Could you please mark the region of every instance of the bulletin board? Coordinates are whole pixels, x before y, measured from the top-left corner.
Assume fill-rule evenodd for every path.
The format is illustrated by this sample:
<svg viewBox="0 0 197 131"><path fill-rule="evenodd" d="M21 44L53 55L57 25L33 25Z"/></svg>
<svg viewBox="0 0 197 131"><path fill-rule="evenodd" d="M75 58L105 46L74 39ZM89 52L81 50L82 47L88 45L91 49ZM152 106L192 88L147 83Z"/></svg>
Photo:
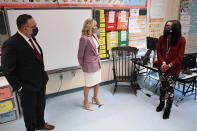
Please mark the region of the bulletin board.
<svg viewBox="0 0 197 131"><path fill-rule="evenodd" d="M197 29L196 31L197 25L197 1L195 0L182 0L180 6L180 20L182 27L182 35L187 39L185 53L196 53L197 51L197 42L196 44L197 38Z"/></svg>
<svg viewBox="0 0 197 131"><path fill-rule="evenodd" d="M93 18L96 19L99 30L98 34L100 42L100 54L101 52L100 58L103 59L108 59L110 56L110 51L113 47L122 46L130 46L140 48L146 48L146 41L147 21L147 9L145 8L125 8L121 9L95 9L93 12Z"/></svg>

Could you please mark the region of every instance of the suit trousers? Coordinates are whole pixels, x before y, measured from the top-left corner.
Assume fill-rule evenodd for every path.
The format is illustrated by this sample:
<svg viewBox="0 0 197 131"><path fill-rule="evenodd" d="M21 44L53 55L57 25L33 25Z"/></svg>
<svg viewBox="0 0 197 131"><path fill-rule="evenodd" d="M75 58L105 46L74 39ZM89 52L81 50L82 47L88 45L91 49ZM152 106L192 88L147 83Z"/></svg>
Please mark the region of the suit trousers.
<svg viewBox="0 0 197 131"><path fill-rule="evenodd" d="M44 117L44 113L46 102L46 94L45 96L46 90L46 86L43 86L40 91L34 91L26 90L25 87L22 89L20 96L21 100L21 104L23 111L24 120L27 131L35 131L36 128L39 127L43 126L45 123Z"/></svg>

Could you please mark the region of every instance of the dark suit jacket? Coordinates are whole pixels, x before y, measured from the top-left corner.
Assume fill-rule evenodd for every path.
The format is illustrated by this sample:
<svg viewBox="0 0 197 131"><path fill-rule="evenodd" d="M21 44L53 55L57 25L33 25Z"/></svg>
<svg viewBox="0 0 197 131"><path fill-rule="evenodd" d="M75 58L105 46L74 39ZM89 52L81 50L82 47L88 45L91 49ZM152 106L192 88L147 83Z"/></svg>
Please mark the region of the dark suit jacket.
<svg viewBox="0 0 197 131"><path fill-rule="evenodd" d="M37 58L36 54L34 51L23 37L18 33L16 33L16 34L9 38L9 40L4 43L2 49L2 69L3 73L14 90L17 90L21 88L21 87L28 90L33 91L38 91L45 86L48 80L48 76L44 69L44 64L40 62ZM33 38L36 43L40 49L42 55L42 51L35 38Z"/></svg>

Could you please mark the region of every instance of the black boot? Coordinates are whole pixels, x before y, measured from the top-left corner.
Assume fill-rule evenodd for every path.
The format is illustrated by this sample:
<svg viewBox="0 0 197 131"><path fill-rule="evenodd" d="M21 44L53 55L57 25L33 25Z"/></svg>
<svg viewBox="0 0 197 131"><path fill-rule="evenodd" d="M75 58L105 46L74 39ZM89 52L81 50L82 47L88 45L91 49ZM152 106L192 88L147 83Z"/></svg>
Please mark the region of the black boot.
<svg viewBox="0 0 197 131"><path fill-rule="evenodd" d="M160 104L157 106L156 111L159 112L163 110L161 109L163 109L165 105L165 101L161 101L160 99Z"/></svg>
<svg viewBox="0 0 197 131"><path fill-rule="evenodd" d="M173 101L172 98L171 100L167 100L166 107L163 115L163 119L168 119L170 114Z"/></svg>
<svg viewBox="0 0 197 131"><path fill-rule="evenodd" d="M166 107L163 115L163 119L169 119L170 111L171 113L171 108L167 107Z"/></svg>

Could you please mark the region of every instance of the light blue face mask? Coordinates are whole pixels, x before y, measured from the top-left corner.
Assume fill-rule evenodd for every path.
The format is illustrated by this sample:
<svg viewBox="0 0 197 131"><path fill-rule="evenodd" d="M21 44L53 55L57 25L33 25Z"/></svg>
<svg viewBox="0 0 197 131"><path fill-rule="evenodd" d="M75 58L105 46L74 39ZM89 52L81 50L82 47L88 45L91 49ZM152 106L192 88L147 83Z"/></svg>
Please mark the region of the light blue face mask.
<svg viewBox="0 0 197 131"><path fill-rule="evenodd" d="M38 30L39 31L37 27L36 27L32 29L32 37L34 37L38 34Z"/></svg>

